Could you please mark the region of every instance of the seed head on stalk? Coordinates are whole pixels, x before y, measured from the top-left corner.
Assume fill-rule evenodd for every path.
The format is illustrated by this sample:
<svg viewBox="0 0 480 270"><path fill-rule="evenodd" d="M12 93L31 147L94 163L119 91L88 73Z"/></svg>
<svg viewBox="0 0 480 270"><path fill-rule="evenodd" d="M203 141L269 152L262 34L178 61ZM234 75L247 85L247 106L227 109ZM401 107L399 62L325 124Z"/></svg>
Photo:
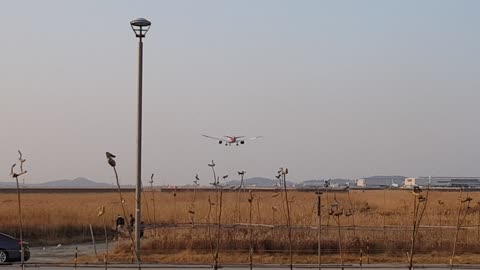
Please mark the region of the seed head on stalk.
<svg viewBox="0 0 480 270"><path fill-rule="evenodd" d="M105 206L103 205L99 207L98 206L97 213L97 217L100 217L104 215L105 211Z"/></svg>
<svg viewBox="0 0 480 270"><path fill-rule="evenodd" d="M226 184L226 180L228 177L228 175L223 175L225 176L222 176L225 186Z"/></svg>
<svg viewBox="0 0 480 270"><path fill-rule="evenodd" d="M25 172L26 173L26 171L24 171L23 167L23 163L26 162L26 159L23 159L22 154L22 153L19 149L18 151L19 155L20 169L21 173Z"/></svg>
<svg viewBox="0 0 480 270"><path fill-rule="evenodd" d="M116 156L108 152L106 152L106 156L108 161L108 164L112 167L116 167L116 161L113 159L117 157Z"/></svg>
<svg viewBox="0 0 480 270"><path fill-rule="evenodd" d="M253 202L254 197L252 191L253 190L249 190L249 195L248 202L251 203Z"/></svg>
<svg viewBox="0 0 480 270"><path fill-rule="evenodd" d="M151 176L149 183L152 185L154 181L153 179L154 177L154 173L152 173Z"/></svg>
<svg viewBox="0 0 480 270"><path fill-rule="evenodd" d="M195 175L194 186L198 186L199 184L200 179L198 175L198 174Z"/></svg>
<svg viewBox="0 0 480 270"><path fill-rule="evenodd" d="M14 172L14 168L16 167L16 163L11 166L11 171L10 176L11 174L12 178L16 178L22 175L27 173L27 171L22 171L19 173Z"/></svg>

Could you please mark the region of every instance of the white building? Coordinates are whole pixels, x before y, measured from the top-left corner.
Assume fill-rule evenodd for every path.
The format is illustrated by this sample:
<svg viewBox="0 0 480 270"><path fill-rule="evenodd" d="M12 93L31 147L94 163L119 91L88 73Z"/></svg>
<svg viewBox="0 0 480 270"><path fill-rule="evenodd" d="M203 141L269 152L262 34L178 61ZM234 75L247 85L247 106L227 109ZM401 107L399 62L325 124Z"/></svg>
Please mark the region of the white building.
<svg viewBox="0 0 480 270"><path fill-rule="evenodd" d="M362 178L363 179L357 179L356 184L357 187L366 187L366 180Z"/></svg>
<svg viewBox="0 0 480 270"><path fill-rule="evenodd" d="M416 178L412 177L408 178L406 178L404 182L404 186L407 187L411 187L416 186Z"/></svg>

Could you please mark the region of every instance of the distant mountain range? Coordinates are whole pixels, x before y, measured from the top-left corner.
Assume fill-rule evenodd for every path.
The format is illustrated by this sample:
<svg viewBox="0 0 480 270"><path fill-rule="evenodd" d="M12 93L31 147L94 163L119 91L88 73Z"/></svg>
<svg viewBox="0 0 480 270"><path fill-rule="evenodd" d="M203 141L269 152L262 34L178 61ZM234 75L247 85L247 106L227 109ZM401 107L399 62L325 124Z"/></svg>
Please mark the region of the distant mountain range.
<svg viewBox="0 0 480 270"><path fill-rule="evenodd" d="M62 180L58 180L41 183L35 184L30 184L28 183L24 185L20 182L20 185L24 187L35 188L109 188L113 186L105 183L101 183L90 180L82 177L79 177L72 180L66 179ZM15 188L16 186L15 181L0 182L0 188Z"/></svg>
<svg viewBox="0 0 480 270"><path fill-rule="evenodd" d="M51 181L35 185L36 187L49 188L103 188L107 188L112 186L108 184L96 182L85 178L79 177L72 180L67 180L69 179Z"/></svg>

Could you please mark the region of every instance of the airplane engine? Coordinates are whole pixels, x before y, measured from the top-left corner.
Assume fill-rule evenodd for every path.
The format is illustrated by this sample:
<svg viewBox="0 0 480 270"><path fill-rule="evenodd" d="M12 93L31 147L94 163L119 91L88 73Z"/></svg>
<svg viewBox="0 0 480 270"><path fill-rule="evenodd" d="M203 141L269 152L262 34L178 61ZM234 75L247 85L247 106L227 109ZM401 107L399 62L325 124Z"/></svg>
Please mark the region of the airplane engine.
<svg viewBox="0 0 480 270"><path fill-rule="evenodd" d="M220 141L217 143L221 144L224 142Z"/></svg>
<svg viewBox="0 0 480 270"><path fill-rule="evenodd" d="M240 144L244 144L246 142L244 141L240 141Z"/></svg>

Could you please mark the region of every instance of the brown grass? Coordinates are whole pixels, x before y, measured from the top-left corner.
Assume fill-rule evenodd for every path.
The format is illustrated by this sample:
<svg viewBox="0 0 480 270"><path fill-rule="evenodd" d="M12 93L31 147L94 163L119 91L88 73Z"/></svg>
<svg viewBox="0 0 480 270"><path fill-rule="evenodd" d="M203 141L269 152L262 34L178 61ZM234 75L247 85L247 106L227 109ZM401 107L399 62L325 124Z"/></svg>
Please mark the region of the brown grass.
<svg viewBox="0 0 480 270"><path fill-rule="evenodd" d="M353 212L350 216L341 216L343 254L346 262L359 262L360 249L367 257L367 248L372 261L382 262L392 258L401 263L407 263L406 253L411 244L412 203L410 190L386 190L385 206L382 191L351 190L349 200L347 192L338 192L334 194L341 210ZM45 243L65 243L69 241L89 240L88 224L92 224L99 237L103 236L103 222L96 216L98 206L105 205L107 223L113 229L114 217L121 212L118 194L113 193L78 193L50 194L46 193L22 194L22 208L24 212L24 238L34 244ZM452 228L422 228L418 231L415 262L423 261L433 254L446 254L451 253L455 236L459 192L431 191L421 226L452 226ZM163 256L168 259L174 246L178 251L176 257L177 262L182 262L184 257L196 262L198 257L201 262L211 262L210 244L206 227L184 228L178 227L173 238L173 228L158 228L158 237L154 237L153 230L147 232L143 246L144 260L162 260ZM317 238L317 195L313 192L289 191L294 256L294 261L309 260L316 264ZM157 224L190 223L192 219L191 208L193 193L178 190L176 194L176 213L174 209L174 192L155 192ZM469 261L468 253L480 253L479 228L480 192L469 192L469 196L473 198L462 225L473 227L459 231L455 262ZM286 227L254 229L254 263L267 262L272 253L283 253L288 258L288 235ZM255 191L252 223L287 225L285 209L281 207L283 196L276 196L273 191ZM243 254L238 256L231 255L233 261L238 260L248 263L249 236L248 229L232 228L222 228L220 236L220 261L224 262L231 254ZM327 196L324 192L322 199L322 224L329 226L322 229L322 260L326 263L338 255L338 234L334 217L328 214ZM231 224L239 222L249 225L248 191L240 194L240 213L236 211L238 193L226 191L223 195L222 224ZM15 194L1 194L0 199L0 209L2 216L0 231L15 234L18 230ZM196 190L194 219L196 224L208 223L208 196L215 199L215 191L208 192ZM153 224L152 194L148 191L144 191L144 203L150 203L149 216L145 210L143 218L146 224ZM124 195L128 212L134 213L134 193L127 191ZM448 263L448 255L435 256L440 263ZM334 192L328 191L328 204L333 204ZM218 217L212 214L210 220L213 229ZM294 227L311 226L312 230L299 230ZM117 248L118 255L123 249ZM391 253L396 256L384 256Z"/></svg>

